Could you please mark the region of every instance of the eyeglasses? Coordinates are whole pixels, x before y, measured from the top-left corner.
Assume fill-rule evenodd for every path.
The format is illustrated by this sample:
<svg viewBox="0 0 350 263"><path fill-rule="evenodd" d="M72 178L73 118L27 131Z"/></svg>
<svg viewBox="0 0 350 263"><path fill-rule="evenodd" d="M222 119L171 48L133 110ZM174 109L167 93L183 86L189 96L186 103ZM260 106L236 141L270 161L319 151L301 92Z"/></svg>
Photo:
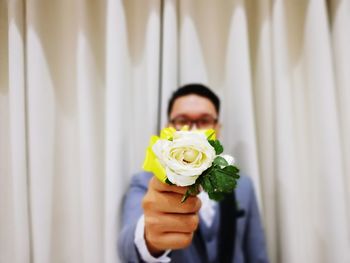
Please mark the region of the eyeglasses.
<svg viewBox="0 0 350 263"><path fill-rule="evenodd" d="M180 130L182 127L187 126L188 126L190 130L193 126L194 125L199 129L209 129L214 128L218 121L218 120L219 119L208 116L209 117L204 117L199 119L193 120L183 117L176 117L169 121L174 127L175 129Z"/></svg>

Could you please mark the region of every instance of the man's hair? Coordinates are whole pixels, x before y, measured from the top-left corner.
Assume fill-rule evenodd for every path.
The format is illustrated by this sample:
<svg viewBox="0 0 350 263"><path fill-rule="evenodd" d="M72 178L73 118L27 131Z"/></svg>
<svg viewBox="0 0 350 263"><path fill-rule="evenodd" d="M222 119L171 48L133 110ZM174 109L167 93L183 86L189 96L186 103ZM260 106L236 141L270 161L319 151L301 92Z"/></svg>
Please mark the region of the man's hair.
<svg viewBox="0 0 350 263"><path fill-rule="evenodd" d="M218 96L206 86L202 84L192 83L191 84L187 84L183 86L182 86L175 91L173 93L169 100L167 112L169 118L173 107L175 100L181 97L193 94L196 95L206 98L211 101L214 106L217 113L219 116L220 108L220 100Z"/></svg>

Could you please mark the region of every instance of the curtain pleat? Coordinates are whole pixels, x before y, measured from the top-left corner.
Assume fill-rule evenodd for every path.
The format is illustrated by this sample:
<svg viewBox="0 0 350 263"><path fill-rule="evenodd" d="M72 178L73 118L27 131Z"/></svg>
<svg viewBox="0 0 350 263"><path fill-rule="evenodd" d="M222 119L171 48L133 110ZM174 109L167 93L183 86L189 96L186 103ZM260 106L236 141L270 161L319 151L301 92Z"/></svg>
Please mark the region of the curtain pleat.
<svg viewBox="0 0 350 263"><path fill-rule="evenodd" d="M350 176L349 178L350 170L350 120L350 103L349 105L350 97L350 52L349 48L350 42L350 28L344 25L350 25L350 2L345 0L335 0L330 2L330 17L331 23L330 27L332 40L331 38L333 57L333 62L335 77L336 106L338 111L338 125L340 136L342 152L343 173L342 180L342 185L346 195L346 199L345 201L347 216L346 221L350 222L350 192L347 190L350 189ZM350 239L350 229L348 224L348 230L347 235L349 241Z"/></svg>
<svg viewBox="0 0 350 263"><path fill-rule="evenodd" d="M80 168L79 178L80 208L80 239L82 250L81 261L86 262L103 262L104 258L103 252L104 250L103 226L104 216L104 183L103 176L105 171L104 167L105 153L104 137L105 131L105 117L104 113L105 97L106 92L105 87L105 14L106 9L103 4L82 0L78 2L77 11L77 26L76 45L77 102L79 157Z"/></svg>
<svg viewBox="0 0 350 263"><path fill-rule="evenodd" d="M22 1L0 1L0 49L0 252L0 262L29 262L30 258L30 216L28 207L29 203L28 197L27 162L28 158L26 150L27 139L26 126L26 101L25 78L25 29L24 6Z"/></svg>
<svg viewBox="0 0 350 263"><path fill-rule="evenodd" d="M105 148L104 205L104 262L113 262L118 261L116 253L116 244L123 195L126 191L132 175L140 170L142 160L150 135L156 133L158 113L159 67L160 19L160 1L158 0L140 2L135 0L130 1L108 0L106 7L107 12L106 21L106 84L105 107L105 131L104 142Z"/></svg>

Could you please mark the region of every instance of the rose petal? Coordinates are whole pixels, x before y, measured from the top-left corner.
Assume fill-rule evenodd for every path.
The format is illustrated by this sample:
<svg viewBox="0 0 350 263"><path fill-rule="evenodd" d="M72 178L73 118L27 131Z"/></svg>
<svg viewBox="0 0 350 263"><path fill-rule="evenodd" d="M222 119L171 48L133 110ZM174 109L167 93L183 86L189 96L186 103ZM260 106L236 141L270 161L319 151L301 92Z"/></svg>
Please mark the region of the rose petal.
<svg viewBox="0 0 350 263"><path fill-rule="evenodd" d="M166 173L169 180L171 182L177 185L178 186L189 186L195 183L196 179L200 176L199 175L193 176L186 176L180 175L172 171L171 169L167 168L166 169Z"/></svg>

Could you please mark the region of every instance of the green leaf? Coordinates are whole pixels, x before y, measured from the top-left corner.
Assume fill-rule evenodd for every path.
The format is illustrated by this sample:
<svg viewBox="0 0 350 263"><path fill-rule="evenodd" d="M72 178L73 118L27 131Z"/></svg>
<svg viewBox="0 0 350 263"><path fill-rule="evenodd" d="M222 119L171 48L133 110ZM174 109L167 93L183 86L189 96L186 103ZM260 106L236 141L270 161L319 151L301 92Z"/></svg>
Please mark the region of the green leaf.
<svg viewBox="0 0 350 263"><path fill-rule="evenodd" d="M229 165L225 167L221 170L223 171L230 175L235 174L236 173L234 167L235 166Z"/></svg>
<svg viewBox="0 0 350 263"><path fill-rule="evenodd" d="M208 194L210 199L217 201L220 201L224 199L225 195L225 194L217 192L209 192Z"/></svg>
<svg viewBox="0 0 350 263"><path fill-rule="evenodd" d="M184 203L190 195L189 190L187 190L185 194L183 196L181 200L181 203Z"/></svg>
<svg viewBox="0 0 350 263"><path fill-rule="evenodd" d="M194 196L198 194L199 194L199 184L195 183L196 184L191 185L188 189L184 195L181 200L181 203L185 202L189 196Z"/></svg>
<svg viewBox="0 0 350 263"><path fill-rule="evenodd" d="M203 176L202 182L201 184L204 190L205 191L209 193L209 192L213 192L214 191L214 187L213 187L209 176Z"/></svg>
<svg viewBox="0 0 350 263"><path fill-rule="evenodd" d="M202 172L202 174L197 178L196 182L197 184L197 181L200 182L202 178L209 174L214 168L213 164L212 166L209 167L209 168Z"/></svg>
<svg viewBox="0 0 350 263"><path fill-rule="evenodd" d="M220 170L230 176L234 177L235 179L239 179L240 177L238 173L239 173L239 169L237 167L230 165Z"/></svg>
<svg viewBox="0 0 350 263"><path fill-rule="evenodd" d="M237 180L240 176L239 175L239 170L236 166L228 165L226 159L218 155L214 160L212 166L202 173L202 174L196 181L197 186L201 185L204 190L208 193L210 199L218 201L222 200L228 194L232 193L235 188L236 188L237 184ZM213 145L216 143L212 140Z"/></svg>
<svg viewBox="0 0 350 263"><path fill-rule="evenodd" d="M199 186L198 184L194 184L190 186L188 190L190 194L194 196L198 194L199 194Z"/></svg>
<svg viewBox="0 0 350 263"><path fill-rule="evenodd" d="M208 140L208 141L213 148L215 149L216 155L218 155L222 153L223 151L224 150L222 145L219 140Z"/></svg>
<svg viewBox="0 0 350 263"><path fill-rule="evenodd" d="M228 163L223 157L219 156L218 156L214 159L213 163L221 167L222 166L227 166L228 164Z"/></svg>
<svg viewBox="0 0 350 263"><path fill-rule="evenodd" d="M166 177L165 183L169 184L170 185L175 185L167 178Z"/></svg>
<svg viewBox="0 0 350 263"><path fill-rule="evenodd" d="M233 177L227 174L221 170L215 170L211 173L210 180L214 188L214 192L220 192L229 193L233 191L236 186L236 179Z"/></svg>
<svg viewBox="0 0 350 263"><path fill-rule="evenodd" d="M229 173L230 174L235 174L239 173L239 169L236 167L232 165L229 165L224 168L223 169L224 171Z"/></svg>

